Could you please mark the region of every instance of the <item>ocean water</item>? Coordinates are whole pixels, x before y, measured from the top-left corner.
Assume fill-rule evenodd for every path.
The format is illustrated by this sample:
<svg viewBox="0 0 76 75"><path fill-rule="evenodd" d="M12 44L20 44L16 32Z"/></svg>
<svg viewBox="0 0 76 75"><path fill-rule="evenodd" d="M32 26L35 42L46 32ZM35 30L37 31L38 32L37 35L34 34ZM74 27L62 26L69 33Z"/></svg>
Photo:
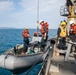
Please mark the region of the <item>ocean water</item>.
<svg viewBox="0 0 76 75"><path fill-rule="evenodd" d="M1 54L12 47L16 46L16 44L23 44L23 42L22 33L23 29L0 29L0 54ZM37 73L39 70L41 66L41 64L38 64L38 66L37 64L29 74L30 75L37 75ZM0 75L10 75L13 74L9 71L5 69L1 68L0 69ZM55 37L57 32L57 30L56 29L52 29L50 30L49 31L49 38ZM36 29L29 29L29 32L32 37L33 35L33 33L37 31ZM20 75L24 75L27 73L25 72L21 74L17 74ZM31 39L30 38L30 40L31 40Z"/></svg>

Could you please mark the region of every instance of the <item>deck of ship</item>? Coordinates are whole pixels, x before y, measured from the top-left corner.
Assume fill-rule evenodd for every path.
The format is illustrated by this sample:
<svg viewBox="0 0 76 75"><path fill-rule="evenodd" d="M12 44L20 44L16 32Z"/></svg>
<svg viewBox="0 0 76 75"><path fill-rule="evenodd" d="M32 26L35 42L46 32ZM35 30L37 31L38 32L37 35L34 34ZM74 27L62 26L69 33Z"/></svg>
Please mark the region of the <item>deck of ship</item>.
<svg viewBox="0 0 76 75"><path fill-rule="evenodd" d="M65 50L60 50L56 47L56 43L54 46L53 44L53 49L52 47L49 53L49 55L47 59L47 63L46 61L45 64L44 63L41 69L38 74L39 75L76 75L76 52L71 52L71 48L72 44L69 43L68 46L69 47ZM76 50L75 49L75 51L76 51ZM53 54L53 55L52 56L52 54Z"/></svg>
<svg viewBox="0 0 76 75"><path fill-rule="evenodd" d="M73 52L71 53L70 54L67 61L63 61L65 60L65 55L64 54L60 54L60 53L57 55L54 54L52 58L51 66L50 67L49 71L49 75L76 75L76 53ZM58 49L56 47L54 48L55 50L54 51Z"/></svg>
<svg viewBox="0 0 76 75"><path fill-rule="evenodd" d="M52 58L52 63L50 67L49 73L51 74L49 75L76 75L76 62L74 58L73 57L69 57L68 61L66 62L64 61L64 57L62 56L56 56L56 58L55 56L53 60Z"/></svg>

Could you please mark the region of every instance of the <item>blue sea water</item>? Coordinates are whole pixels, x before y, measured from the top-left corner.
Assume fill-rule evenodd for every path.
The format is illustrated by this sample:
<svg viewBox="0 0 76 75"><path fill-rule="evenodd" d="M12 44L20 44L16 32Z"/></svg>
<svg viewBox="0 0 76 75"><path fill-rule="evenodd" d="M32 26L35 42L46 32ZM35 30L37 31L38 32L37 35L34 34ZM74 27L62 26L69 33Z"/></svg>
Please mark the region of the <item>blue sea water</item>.
<svg viewBox="0 0 76 75"><path fill-rule="evenodd" d="M1 54L12 47L13 47L17 44L23 44L23 42L22 33L23 29L0 29L0 54ZM37 75L37 73L39 70L41 66L41 64L38 64L38 66L37 64L29 74L30 75ZM0 75L10 75L13 74L9 71L5 69L0 68ZM57 30L56 29L52 29L50 30L49 31L49 38L54 37L56 36ZM36 29L29 29L29 32L32 37L33 35L33 33L37 31ZM22 74L18 74L21 75L25 75L26 73L26 72Z"/></svg>

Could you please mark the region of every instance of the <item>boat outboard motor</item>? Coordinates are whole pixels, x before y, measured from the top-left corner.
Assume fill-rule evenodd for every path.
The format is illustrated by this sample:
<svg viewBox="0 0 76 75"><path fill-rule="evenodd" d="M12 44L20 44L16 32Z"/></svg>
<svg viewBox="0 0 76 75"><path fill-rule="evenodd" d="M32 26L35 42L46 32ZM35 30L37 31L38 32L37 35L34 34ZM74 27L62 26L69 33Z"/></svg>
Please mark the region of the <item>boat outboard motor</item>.
<svg viewBox="0 0 76 75"><path fill-rule="evenodd" d="M14 52L16 56L18 49L18 47L21 45L18 44L14 47Z"/></svg>
<svg viewBox="0 0 76 75"><path fill-rule="evenodd" d="M16 56L17 51L16 47L14 47L14 52Z"/></svg>

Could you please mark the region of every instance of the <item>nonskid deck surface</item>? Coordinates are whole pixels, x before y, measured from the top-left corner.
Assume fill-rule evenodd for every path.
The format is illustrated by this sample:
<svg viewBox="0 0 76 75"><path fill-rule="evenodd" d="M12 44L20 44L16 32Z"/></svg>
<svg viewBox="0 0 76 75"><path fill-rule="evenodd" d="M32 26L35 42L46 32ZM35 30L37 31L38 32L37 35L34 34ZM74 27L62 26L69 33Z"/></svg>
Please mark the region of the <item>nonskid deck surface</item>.
<svg viewBox="0 0 76 75"><path fill-rule="evenodd" d="M66 55L67 49L65 50L61 50L57 48L56 43L54 46L54 53L52 58L52 62L49 70L49 75L76 75L76 52L70 52L70 54L68 59L69 60L65 62L64 60Z"/></svg>
<svg viewBox="0 0 76 75"><path fill-rule="evenodd" d="M50 74L48 75L76 75L76 61L74 59L70 58L71 59L66 62L62 60L65 58L62 56L61 57L57 57L52 60L52 62L49 72ZM71 62L71 60L72 60L72 61Z"/></svg>
<svg viewBox="0 0 76 75"><path fill-rule="evenodd" d="M76 62L74 58L73 57L69 57L69 59L66 63L64 60L64 58L65 57L61 56L56 57L58 56L54 57L53 61L52 59L52 64L49 71L51 74L52 75L76 75Z"/></svg>
<svg viewBox="0 0 76 75"><path fill-rule="evenodd" d="M76 75L76 53L71 53L69 56L68 61L66 63L64 60L64 55L60 55L56 56L54 55L52 59L52 63L49 70L49 75ZM55 50L57 49L56 47Z"/></svg>
<svg viewBox="0 0 76 75"><path fill-rule="evenodd" d="M54 70L51 71L51 75L76 75L76 64L72 63L65 62L61 63L55 63L55 65L53 65L54 67L50 69L54 69L57 70L58 68L58 71L54 71Z"/></svg>

